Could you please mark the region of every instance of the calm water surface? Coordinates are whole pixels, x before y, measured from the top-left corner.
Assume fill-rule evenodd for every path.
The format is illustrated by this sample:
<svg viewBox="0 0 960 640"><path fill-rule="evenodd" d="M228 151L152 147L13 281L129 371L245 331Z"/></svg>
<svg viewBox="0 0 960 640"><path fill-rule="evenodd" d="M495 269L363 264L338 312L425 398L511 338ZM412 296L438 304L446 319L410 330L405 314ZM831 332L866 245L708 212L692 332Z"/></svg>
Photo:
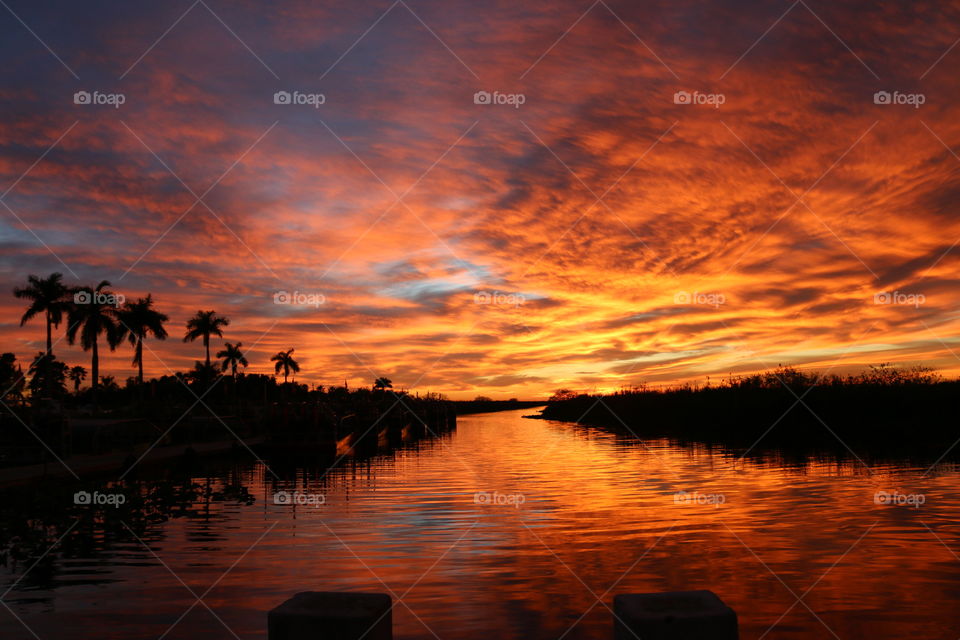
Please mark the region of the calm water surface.
<svg viewBox="0 0 960 640"><path fill-rule="evenodd" d="M711 588L740 614L741 638L956 639L960 634L960 496L960 474L946 467L924 477L924 468L821 463L798 465L736 459L731 455L659 441L642 443L561 423L521 419L530 410L461 417L455 433L366 461L347 461L325 477L322 469L275 468L244 459L195 471L190 479L201 491L177 512L131 525L106 509L73 507L72 494L43 500L61 500L64 523L78 522L60 546L32 568L35 558L7 564L0 617L0 638L130 638L265 638L265 612L297 591L346 589L391 592L401 601L394 610L394 629L398 638L611 638L613 594ZM114 489L131 494L174 484L175 472L161 469ZM874 504L877 490L924 497L920 508ZM274 504L274 491L308 493L323 506ZM50 542L64 532L50 530Z"/></svg>

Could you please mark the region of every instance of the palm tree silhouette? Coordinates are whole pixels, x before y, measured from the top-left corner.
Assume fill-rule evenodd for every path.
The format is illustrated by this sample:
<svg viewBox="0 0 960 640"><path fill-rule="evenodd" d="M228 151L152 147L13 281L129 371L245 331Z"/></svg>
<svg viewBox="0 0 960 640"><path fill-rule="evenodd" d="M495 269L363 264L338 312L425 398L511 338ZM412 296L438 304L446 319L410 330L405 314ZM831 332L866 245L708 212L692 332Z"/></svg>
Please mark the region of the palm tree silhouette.
<svg viewBox="0 0 960 640"><path fill-rule="evenodd" d="M184 342L192 342L202 337L206 355L205 362L208 369L210 365L210 355L209 342L211 334L222 338L222 328L228 326L230 322L228 318L222 316L218 316L215 311L197 311L196 315L187 322L187 331L184 338Z"/></svg>
<svg viewBox="0 0 960 640"><path fill-rule="evenodd" d="M271 357L271 361L276 362L275 369L275 374L279 374L282 368L284 375L284 384L286 384L288 376L291 371L297 374L300 370L299 364L292 358L293 348L292 348L285 352L281 351Z"/></svg>
<svg viewBox="0 0 960 640"><path fill-rule="evenodd" d="M52 327L58 327L65 313L69 311L69 295L70 291L62 282L62 273L52 273L49 277L43 278L33 275L28 276L28 286L15 288L13 293L16 298L30 300L30 305L21 318L20 326L24 326L27 322L40 313L44 313L46 322L46 353L50 354L52 350Z"/></svg>
<svg viewBox="0 0 960 640"><path fill-rule="evenodd" d="M389 388L392 389L393 385L391 380L385 377L378 377L374 382L374 389L379 390L385 390Z"/></svg>
<svg viewBox="0 0 960 640"><path fill-rule="evenodd" d="M23 326L39 313L44 313L46 322L46 355L52 355L52 327L58 327L65 313L69 311L70 306L69 295L70 291L62 282L62 273L55 272L45 279L34 275L28 275L28 286L15 288L13 292L16 298L30 300L30 305L23 314L19 326ZM48 386L52 378L49 371L45 370L42 378ZM48 358L42 361L44 366L49 368L52 359ZM44 391L49 393L50 389L45 387Z"/></svg>
<svg viewBox="0 0 960 640"><path fill-rule="evenodd" d="M79 330L81 347L86 351L92 351L91 375L94 405L100 380L99 369L99 352L98 339L104 334L111 351L121 342L122 336L117 320L118 316L117 297L106 288L111 284L105 280L99 283L96 288L80 287L74 290L74 303L70 308L67 332L67 337L70 344L75 344Z"/></svg>
<svg viewBox="0 0 960 640"><path fill-rule="evenodd" d="M85 368L79 365L71 368L69 372L69 378L74 382L74 392L79 394L79 388L82 381L86 378L87 372Z"/></svg>
<svg viewBox="0 0 960 640"><path fill-rule="evenodd" d="M118 314L120 337L120 341L126 336L131 344L136 349L132 363L138 366L138 383L143 385L143 341L149 333L159 340L165 340L168 334L162 324L169 320L168 316L153 308L153 301L150 293L146 298L139 298L135 303L127 302Z"/></svg>
<svg viewBox="0 0 960 640"><path fill-rule="evenodd" d="M221 370L225 371L229 368L232 373L232 377L236 379L238 365L246 368L249 364L241 348L243 343L239 342L235 345L227 342L224 349L218 352L215 357L222 360Z"/></svg>

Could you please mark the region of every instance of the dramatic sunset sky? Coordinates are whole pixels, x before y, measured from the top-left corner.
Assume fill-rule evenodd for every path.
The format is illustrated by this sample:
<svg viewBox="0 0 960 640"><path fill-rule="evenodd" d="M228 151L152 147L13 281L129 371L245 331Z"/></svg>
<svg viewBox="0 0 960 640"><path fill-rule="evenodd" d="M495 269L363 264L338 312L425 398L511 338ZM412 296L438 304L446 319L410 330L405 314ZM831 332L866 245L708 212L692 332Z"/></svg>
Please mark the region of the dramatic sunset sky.
<svg viewBox="0 0 960 640"><path fill-rule="evenodd" d="M611 390L625 384L697 380L784 364L846 372L874 363L929 364L952 376L959 372L960 154L958 8L946 2L686 2L561 1L546 2L415 0L345 2L181 0L166 2L1 2L0 11L0 196L0 288L8 292L31 274L62 272L71 286L107 280L130 299L150 292L171 319L167 343L152 342L145 361L148 376L190 367L203 346L182 343L183 323L196 309L215 309L233 320L225 339L250 347L251 372L267 372L271 353L293 346L310 383L366 384L383 374L400 386L455 396L538 397L558 387ZM0 296L0 347L26 361L42 347L42 322L20 327L21 301ZM102 372L122 378L134 374L127 345L105 358ZM324 104L274 104L277 91L323 94ZM123 105L73 103L77 91L124 95ZM477 91L522 94L522 104L475 104ZM922 104L874 104L877 91L922 96ZM90 367L87 355L64 341L54 348L61 360ZM319 298L320 305L274 304L279 290ZM718 96L722 104L675 104L678 91Z"/></svg>

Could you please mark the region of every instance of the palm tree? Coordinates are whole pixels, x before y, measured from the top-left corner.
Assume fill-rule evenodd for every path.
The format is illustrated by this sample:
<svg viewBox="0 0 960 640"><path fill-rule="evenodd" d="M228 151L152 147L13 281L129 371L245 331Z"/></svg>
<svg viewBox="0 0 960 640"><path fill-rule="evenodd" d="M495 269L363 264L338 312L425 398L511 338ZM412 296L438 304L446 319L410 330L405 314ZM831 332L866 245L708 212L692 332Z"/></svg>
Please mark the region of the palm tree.
<svg viewBox="0 0 960 640"><path fill-rule="evenodd" d="M73 381L75 393L79 393L79 388L82 381L86 378L87 372L85 368L79 365L71 368L69 372L69 378Z"/></svg>
<svg viewBox="0 0 960 640"><path fill-rule="evenodd" d="M99 369L99 337L104 334L111 351L123 340L117 321L118 312L117 305L111 303L118 298L106 289L111 285L108 281L101 281L96 288L81 287L74 290L75 304L71 305L67 331L67 337L70 344L75 344L79 330L81 345L84 351L92 351L91 376L94 404L100 380Z"/></svg>
<svg viewBox="0 0 960 640"><path fill-rule="evenodd" d="M292 358L293 348L292 348L285 352L280 351L271 358L272 361L276 362L275 369L275 374L279 374L282 368L284 374L284 384L287 384L287 378L290 372L298 373L300 370L299 364Z"/></svg>
<svg viewBox="0 0 960 640"><path fill-rule="evenodd" d="M169 320L168 316L154 309L152 297L149 293L146 298L139 298L135 303L127 302L119 312L119 321L120 341L126 336L131 344L136 349L132 363L138 366L138 383L143 385L143 342L147 335L151 334L159 340L165 340L168 334L162 324Z"/></svg>
<svg viewBox="0 0 960 640"><path fill-rule="evenodd" d="M222 328L229 325L229 318L216 315L216 311L210 311L197 311L196 315L187 322L187 331L184 338L184 342L192 342L202 337L205 349L206 356L205 361L206 366L210 367L210 355L209 342L211 334L222 338Z"/></svg>
<svg viewBox="0 0 960 640"><path fill-rule="evenodd" d="M232 373L232 377L236 379L238 365L246 368L249 364L241 348L243 343L238 342L235 346L227 342L224 349L220 351L216 354L217 359L222 359L221 367L224 372L229 368Z"/></svg>
<svg viewBox="0 0 960 640"><path fill-rule="evenodd" d="M52 355L52 327L58 327L65 313L69 311L70 306L69 295L70 291L62 282L62 273L55 272L45 279L34 275L28 275L28 286L15 288L13 292L16 298L30 300L30 305L23 314L19 326L23 326L40 312L44 314L46 322L46 355ZM42 378L48 384L53 379L48 368ZM53 358L47 358L42 361L43 366L49 367ZM49 394L50 388L44 390Z"/></svg>
<svg viewBox="0 0 960 640"><path fill-rule="evenodd" d="M392 381L385 377L378 377L374 382L374 389L379 390L385 390L389 388L391 389L393 388Z"/></svg>
<svg viewBox="0 0 960 640"><path fill-rule="evenodd" d="M43 278L33 275L28 276L28 286L15 288L13 293L16 298L31 300L30 305L21 318L20 326L24 326L27 322L40 313L44 313L46 322L46 353L50 354L52 350L52 327L58 327L65 313L69 311L69 295L70 291L62 282L62 273L52 273L49 277Z"/></svg>

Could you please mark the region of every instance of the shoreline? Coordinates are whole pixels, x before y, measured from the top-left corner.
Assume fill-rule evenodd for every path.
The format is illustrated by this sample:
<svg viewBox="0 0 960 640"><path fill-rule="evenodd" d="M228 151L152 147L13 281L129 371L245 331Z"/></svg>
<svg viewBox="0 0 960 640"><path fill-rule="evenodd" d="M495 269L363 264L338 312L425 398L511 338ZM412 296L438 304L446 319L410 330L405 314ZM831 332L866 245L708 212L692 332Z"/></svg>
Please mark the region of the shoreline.
<svg viewBox="0 0 960 640"><path fill-rule="evenodd" d="M83 473L93 476L125 471L130 465L130 460L140 458L137 466L148 466L167 461L190 457L197 455L208 455L241 449L238 437L208 442L157 446L150 449L146 446L129 451L113 452L98 454L78 454L65 459L64 464L52 458L45 462L27 465L0 468L0 489L6 489L27 483L46 479L69 478L73 475L70 470L79 475ZM243 441L247 446L253 448L266 442L266 436L261 435Z"/></svg>
<svg viewBox="0 0 960 640"><path fill-rule="evenodd" d="M899 385L842 385L821 387L742 389L726 387L675 390L667 392L641 391L602 396L583 395L550 402L541 413L523 417L572 423L587 428L601 428L644 440L665 438L679 443L697 442L755 454L774 451L789 455L825 455L864 460L921 460L937 462L960 458L960 429L952 419L960 402L960 383L943 382L935 384Z"/></svg>

